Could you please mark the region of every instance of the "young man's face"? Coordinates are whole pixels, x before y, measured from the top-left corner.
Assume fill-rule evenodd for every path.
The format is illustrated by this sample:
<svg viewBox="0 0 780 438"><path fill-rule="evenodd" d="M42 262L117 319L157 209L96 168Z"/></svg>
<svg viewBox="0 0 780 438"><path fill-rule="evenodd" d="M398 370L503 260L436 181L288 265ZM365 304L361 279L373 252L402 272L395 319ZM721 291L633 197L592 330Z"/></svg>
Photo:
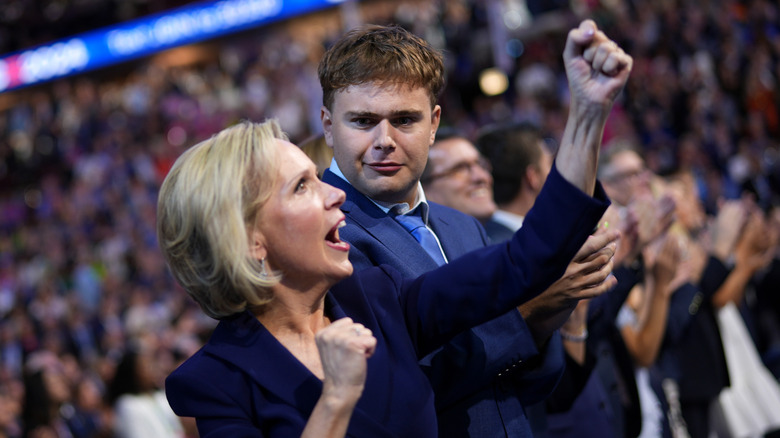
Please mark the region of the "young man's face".
<svg viewBox="0 0 780 438"><path fill-rule="evenodd" d="M413 88L402 85L378 83L369 83L350 87L335 93L331 111L323 106L321 116L326 142L333 148L335 160L346 178L358 191L375 200L394 203L405 202L412 204L416 199L417 184L426 164L429 147L433 143L440 119L441 108L437 105L432 110L427 90L421 87Z"/></svg>

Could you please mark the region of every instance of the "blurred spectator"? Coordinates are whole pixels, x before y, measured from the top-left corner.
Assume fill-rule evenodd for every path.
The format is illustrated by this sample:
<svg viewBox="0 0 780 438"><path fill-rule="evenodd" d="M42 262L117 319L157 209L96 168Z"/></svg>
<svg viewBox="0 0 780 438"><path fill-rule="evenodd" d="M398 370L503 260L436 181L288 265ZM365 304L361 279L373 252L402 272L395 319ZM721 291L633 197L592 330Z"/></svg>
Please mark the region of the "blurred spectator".
<svg viewBox="0 0 780 438"><path fill-rule="evenodd" d="M154 365L159 359L149 352L148 347L137 350L128 350L123 356L117 367L116 372L109 388L109 400L115 411L114 426L114 434L119 438L168 437L181 438L185 436L183 425L170 407L161 388L161 382L165 375L160 372Z"/></svg>
<svg viewBox="0 0 780 438"><path fill-rule="evenodd" d="M481 153L488 157L492 170L494 199L498 207L485 225L489 236L495 241L503 241L510 237L513 232L521 226L524 217L532 207L553 165L553 156L546 146L538 127L529 122L482 128L475 142Z"/></svg>
<svg viewBox="0 0 780 438"><path fill-rule="evenodd" d="M113 420L111 415L104 403L105 388L103 382L96 376L84 374L74 385L72 412L69 422L74 438L111 437L110 425Z"/></svg>
<svg viewBox="0 0 780 438"><path fill-rule="evenodd" d="M445 131L437 132L436 139L429 152L428 162L421 178L422 183L428 200L453 208L478 219L484 224L492 216L496 209L493 199L492 180L490 164L477 150L471 142L461 135Z"/></svg>
<svg viewBox="0 0 780 438"><path fill-rule="evenodd" d="M70 403L71 397L71 383L66 372L64 363L54 354L46 351L40 351L30 356L25 366L24 381L24 403L22 412L23 430L23 437L73 437L72 431L66 415L72 412Z"/></svg>
<svg viewBox="0 0 780 438"><path fill-rule="evenodd" d="M319 134L314 136L310 137L303 141L299 145L306 155L314 162L317 167L317 174L321 177L325 169L329 168L333 155L333 150L327 144L323 134Z"/></svg>
<svg viewBox="0 0 780 438"><path fill-rule="evenodd" d="M22 425L21 421L22 405L22 401L24 390L21 383L17 382L10 382L0 386L0 437L7 438L14 438L22 436Z"/></svg>

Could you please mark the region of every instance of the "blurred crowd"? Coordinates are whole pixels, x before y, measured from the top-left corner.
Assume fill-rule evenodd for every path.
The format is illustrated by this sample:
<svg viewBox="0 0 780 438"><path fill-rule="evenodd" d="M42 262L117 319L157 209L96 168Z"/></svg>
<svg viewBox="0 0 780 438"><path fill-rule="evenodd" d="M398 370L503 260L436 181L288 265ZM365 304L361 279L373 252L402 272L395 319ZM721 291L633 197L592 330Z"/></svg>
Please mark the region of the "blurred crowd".
<svg viewBox="0 0 780 438"><path fill-rule="evenodd" d="M23 92L24 99L0 113L0 357L0 436L87 437L132 436L121 398L154 394L175 365L198 349L213 326L168 275L155 241L156 192L171 163L184 149L238 120L276 117L295 143L318 135L321 95L315 68L325 45L344 30L338 24L326 25L317 44L301 39L294 20L225 41L211 61L170 67L144 61L127 74L102 80L76 76ZM777 379L779 344L771 327L780 325L780 282L758 276L778 263L777 240L766 238L780 222L780 7L772 0L674 1L581 1L553 11L535 10L537 24L495 32L496 16L508 17L522 2L446 0L425 2L399 2L391 8L382 3L363 19L401 24L445 50L449 78L442 101L444 126L456 126L469 137L490 124L530 121L553 149L566 121L568 90L560 56L566 30L583 16L593 17L604 31L635 58L632 76L608 123L603 145L630 143L636 147L648 172L657 175L686 175L678 184L684 195L676 204L701 202L704 224L724 214L724 200L744 200L740 211L723 220L735 227L762 231L748 245L761 246L762 262L750 273L773 291L761 304L776 313L761 313L763 330L753 330L755 344ZM503 95L487 96L478 89L479 72L500 60L511 85ZM195 436L194 428L186 422L170 425L171 436ZM742 292L729 298L739 305L750 297ZM739 254L736 236L726 254ZM337 10L322 16L337 24ZM137 366L120 366L130 358Z"/></svg>

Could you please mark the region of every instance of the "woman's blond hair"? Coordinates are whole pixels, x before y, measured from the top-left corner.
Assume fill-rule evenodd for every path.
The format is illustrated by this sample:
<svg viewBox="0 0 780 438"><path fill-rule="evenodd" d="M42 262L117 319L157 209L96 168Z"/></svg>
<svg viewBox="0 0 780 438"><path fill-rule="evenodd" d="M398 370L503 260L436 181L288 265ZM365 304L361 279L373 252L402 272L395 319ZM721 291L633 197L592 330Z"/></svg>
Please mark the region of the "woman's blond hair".
<svg viewBox="0 0 780 438"><path fill-rule="evenodd" d="M242 122L226 129L187 150L177 159L161 186L158 202L157 233L159 246L174 277L210 318L220 319L245 310L249 306L261 306L273 298L268 289L280 280L279 276L264 274L260 262L251 256L249 240L259 210L269 197L277 173L278 157L274 144L276 139L287 139L276 121L270 120L263 123Z"/></svg>

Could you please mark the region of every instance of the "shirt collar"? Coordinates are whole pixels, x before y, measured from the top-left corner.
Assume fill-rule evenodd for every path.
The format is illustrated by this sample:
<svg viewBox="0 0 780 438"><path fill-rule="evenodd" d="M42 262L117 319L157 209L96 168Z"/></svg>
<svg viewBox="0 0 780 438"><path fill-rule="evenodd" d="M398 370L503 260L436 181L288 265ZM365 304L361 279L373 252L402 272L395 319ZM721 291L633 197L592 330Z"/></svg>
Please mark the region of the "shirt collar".
<svg viewBox="0 0 780 438"><path fill-rule="evenodd" d="M375 200L367 196L366 197L384 212L387 214L393 213L395 215L400 215L407 214L413 211L418 207L420 207L420 213L423 220L426 225L428 224L429 208L421 183L418 180L417 187L417 193L416 202L411 206L407 203L389 203ZM332 158L329 170L334 174L342 179L351 185L338 166L335 158Z"/></svg>
<svg viewBox="0 0 780 438"><path fill-rule="evenodd" d="M500 224L505 226L513 231L516 231L522 227L524 219L524 216L522 216L499 209L495 211L491 219Z"/></svg>

